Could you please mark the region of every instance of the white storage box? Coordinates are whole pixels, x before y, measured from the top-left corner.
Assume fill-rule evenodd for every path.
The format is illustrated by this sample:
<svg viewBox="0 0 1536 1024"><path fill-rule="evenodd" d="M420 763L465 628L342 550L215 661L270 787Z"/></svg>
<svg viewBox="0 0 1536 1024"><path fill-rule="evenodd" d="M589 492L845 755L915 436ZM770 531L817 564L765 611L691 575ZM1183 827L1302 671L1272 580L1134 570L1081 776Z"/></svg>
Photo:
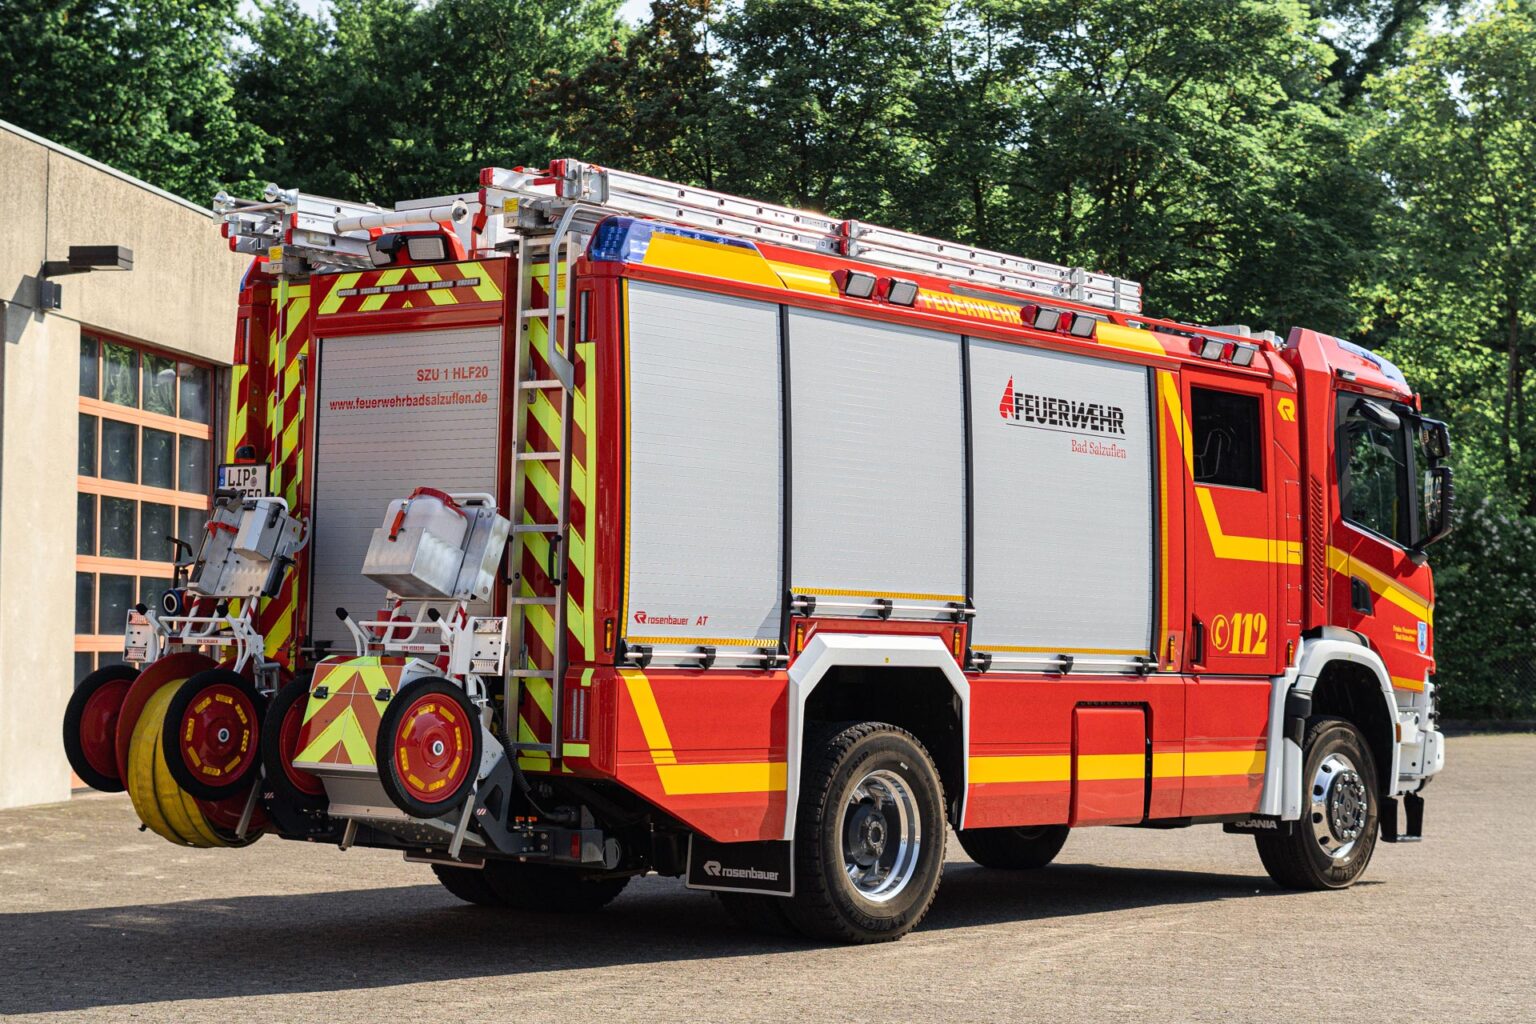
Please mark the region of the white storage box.
<svg viewBox="0 0 1536 1024"><path fill-rule="evenodd" d="M188 588L200 595L219 598L243 598L275 595L293 555L304 542L301 522L288 514L286 503L280 498L264 497L252 499L229 498L216 503L211 513L200 548L189 574Z"/></svg>
<svg viewBox="0 0 1536 1024"><path fill-rule="evenodd" d="M489 495L460 496L460 500L430 488L418 488L411 498L391 502L382 527L374 530L364 562L363 575L400 597L419 599L480 599L488 596L509 528L507 520L497 514Z"/></svg>

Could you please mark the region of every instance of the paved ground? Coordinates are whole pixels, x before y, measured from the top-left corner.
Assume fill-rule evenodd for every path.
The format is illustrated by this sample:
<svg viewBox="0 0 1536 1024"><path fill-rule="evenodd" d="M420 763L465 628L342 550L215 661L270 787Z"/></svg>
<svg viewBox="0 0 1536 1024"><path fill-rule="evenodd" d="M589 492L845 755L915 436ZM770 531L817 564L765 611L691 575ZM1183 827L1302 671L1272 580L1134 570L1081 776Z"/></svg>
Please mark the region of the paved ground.
<svg viewBox="0 0 1536 1024"><path fill-rule="evenodd" d="M1102 828L1073 835L1056 866L1021 877L992 874L969 864L954 842L939 899L922 928L898 943L857 949L820 948L761 939L734 931L712 898L666 878L638 880L607 912L591 918L543 918L463 907L420 869L380 851L339 851L267 839L246 851L181 851L136 830L126 798L93 795L50 807L0 812L0 1014L74 1020L319 1021L355 1020L682 1021L1227 1021L1536 1021L1536 735L1453 738L1447 774L1429 791L1428 843L1379 849L1366 881L1346 893L1282 894L1262 873L1250 840L1207 827L1168 832Z"/></svg>

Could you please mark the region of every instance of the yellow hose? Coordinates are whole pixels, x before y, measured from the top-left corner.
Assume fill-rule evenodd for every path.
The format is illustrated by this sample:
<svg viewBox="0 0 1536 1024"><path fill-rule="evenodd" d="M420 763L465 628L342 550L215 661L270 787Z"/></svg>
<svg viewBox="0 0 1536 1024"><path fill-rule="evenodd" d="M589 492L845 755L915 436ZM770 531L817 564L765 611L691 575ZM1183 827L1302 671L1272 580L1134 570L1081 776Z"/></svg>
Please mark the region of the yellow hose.
<svg viewBox="0 0 1536 1024"><path fill-rule="evenodd" d="M165 763L162 742L165 715L169 704L177 689L185 683L185 679L169 681L158 689L147 701L133 732L129 748L129 777L127 785L132 803L142 822L157 834L175 844L202 848L229 846L209 825L194 799L178 787Z"/></svg>

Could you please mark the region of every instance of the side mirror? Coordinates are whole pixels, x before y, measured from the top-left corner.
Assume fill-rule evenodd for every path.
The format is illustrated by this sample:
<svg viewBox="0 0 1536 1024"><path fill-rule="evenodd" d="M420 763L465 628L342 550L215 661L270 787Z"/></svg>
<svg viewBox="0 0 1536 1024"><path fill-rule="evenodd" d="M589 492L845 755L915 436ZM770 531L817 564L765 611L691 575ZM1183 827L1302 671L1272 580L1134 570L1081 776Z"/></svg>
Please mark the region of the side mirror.
<svg viewBox="0 0 1536 1024"><path fill-rule="evenodd" d="M1417 547L1422 550L1451 534L1454 508L1454 487L1451 467L1442 465L1429 467L1426 474L1425 506L1427 535Z"/></svg>
<svg viewBox="0 0 1536 1024"><path fill-rule="evenodd" d="M1421 424L1421 444L1426 455L1434 462L1439 462L1449 457L1451 453L1451 444L1447 425L1441 421L1425 419Z"/></svg>

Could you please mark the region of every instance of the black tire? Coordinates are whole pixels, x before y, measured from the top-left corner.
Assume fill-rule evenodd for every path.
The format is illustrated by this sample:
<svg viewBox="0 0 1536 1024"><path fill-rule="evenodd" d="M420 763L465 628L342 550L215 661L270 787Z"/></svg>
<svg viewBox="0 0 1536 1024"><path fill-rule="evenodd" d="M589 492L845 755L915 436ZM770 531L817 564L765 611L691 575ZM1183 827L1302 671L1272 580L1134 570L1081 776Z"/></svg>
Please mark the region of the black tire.
<svg viewBox="0 0 1536 1024"><path fill-rule="evenodd" d="M195 798L213 801L226 799L247 789L259 775L261 724L265 716L267 700L245 676L224 668L215 668L198 672L186 680L173 695L165 713L162 740L165 764L179 787ZM204 775L186 762L180 735L185 716L202 694L212 685L238 690L249 703L255 715L242 726L249 731L243 749L254 748L247 763L235 771L214 776Z"/></svg>
<svg viewBox="0 0 1536 1024"><path fill-rule="evenodd" d="M1378 838L1380 798L1373 755L1356 725L1336 717L1315 717L1309 720L1303 746L1304 755L1303 784L1305 790L1302 816L1287 833L1258 833L1255 837L1260 859L1271 878L1283 888L1310 891L1347 888L1362 876L1371 858ZM1355 836L1347 846L1336 830L1341 820L1359 830L1346 829L1344 837ZM1348 764L1348 771L1337 770L1339 764ZM1314 801L1320 801L1321 812L1314 809Z"/></svg>
<svg viewBox="0 0 1536 1024"><path fill-rule="evenodd" d="M1064 825L1046 826L989 828L957 830L957 837L966 854L976 863L985 868L1003 870L1030 870L1042 868L1050 864L1061 850L1071 829Z"/></svg>
<svg viewBox="0 0 1536 1024"><path fill-rule="evenodd" d="M504 905L486 877L486 869L459 868L433 864L432 869L439 882L452 894L465 902L482 907L500 907Z"/></svg>
<svg viewBox="0 0 1536 1024"><path fill-rule="evenodd" d="M138 669L125 663L104 666L88 674L75 689L67 705L63 721L63 741L67 759L73 772L91 788L104 792L121 792L125 790L124 782L118 777L115 759L112 755L116 716L115 711L108 720L94 723L90 728L103 727L106 734L97 737L91 745L98 749L98 759L109 770L103 770L92 763L86 752L86 739L81 731L88 726L85 721L88 706L101 689L110 684L130 683L138 674Z"/></svg>
<svg viewBox="0 0 1536 1024"><path fill-rule="evenodd" d="M301 673L279 690L272 700L264 719L261 740L261 761L264 773L264 789L271 794L272 799L292 809L304 812L323 812L328 806L328 798L323 791L317 794L300 789L289 776L288 752L282 749L284 719L292 713L302 714L308 700L313 673L312 669Z"/></svg>
<svg viewBox="0 0 1536 1024"><path fill-rule="evenodd" d="M478 712L462 688L439 676L415 680L401 688L390 701L380 721L376 741L376 764L383 789L395 805L413 817L428 819L437 818L458 810L473 790L482 754L483 739ZM460 748L453 752L467 760L467 771L458 781L448 786L439 798L429 801L419 798L410 791L395 757L395 735L404 726L404 718L421 699L434 696L456 708L462 718L463 732L457 735Z"/></svg>
<svg viewBox="0 0 1536 1024"><path fill-rule="evenodd" d="M630 876L587 877L577 868L509 861L489 861L483 870L485 880L503 905L519 910L549 913L589 913L602 909L619 895L628 884Z"/></svg>
<svg viewBox="0 0 1536 1024"><path fill-rule="evenodd" d="M796 936L800 934L788 917L786 907L789 902L786 898L759 894L716 892L717 896L728 917L737 925L747 930L767 935L780 936Z"/></svg>
<svg viewBox="0 0 1536 1024"><path fill-rule="evenodd" d="M931 906L942 876L946 831L942 782L925 748L908 732L887 724L870 722L831 726L807 739L796 822L795 859L795 896L784 904L787 919L806 936L856 945L898 939L917 925ZM902 784L919 841L908 871L887 862L899 855L899 844L885 842L897 827L888 808L901 802L896 797L874 805L870 799L854 800L855 791L877 772L887 773ZM856 888L847 868L862 855L875 861L867 870L887 867L889 877L904 877L905 883L878 901ZM845 830L848 844L864 842L863 850L845 850Z"/></svg>

